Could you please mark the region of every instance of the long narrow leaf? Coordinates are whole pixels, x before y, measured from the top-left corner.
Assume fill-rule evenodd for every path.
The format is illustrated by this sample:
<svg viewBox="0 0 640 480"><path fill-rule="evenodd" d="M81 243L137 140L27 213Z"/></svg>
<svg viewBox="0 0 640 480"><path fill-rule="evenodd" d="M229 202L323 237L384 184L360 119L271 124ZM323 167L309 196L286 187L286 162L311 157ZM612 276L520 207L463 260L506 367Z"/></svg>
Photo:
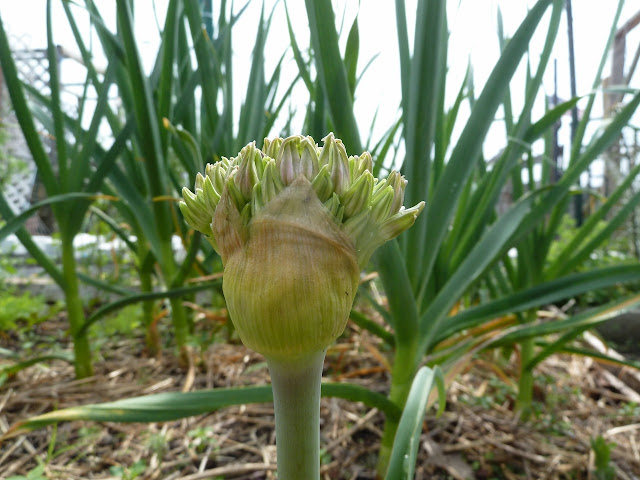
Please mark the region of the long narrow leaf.
<svg viewBox="0 0 640 480"><path fill-rule="evenodd" d="M550 279L568 271L575 266L575 263L566 261L570 258L584 257L584 254L593 250L590 246L583 246L582 243L592 234L598 223L604 219L614 206L618 205L624 194L628 192L637 175L640 174L640 165L636 165L629 173L623 181L607 199L607 200L597 211L590 215L574 236L558 255L557 260L550 265L545 273ZM636 193L631 200L626 202L622 210L633 208L634 200L638 202ZM616 216L620 216L620 210ZM621 218L626 218L626 214Z"/></svg>
<svg viewBox="0 0 640 480"><path fill-rule="evenodd" d="M385 480L410 480L414 478L415 465L422 426L427 404L437 373L427 367L422 367L417 373L412 384L410 392L399 423L392 450L388 469ZM442 387L440 387L440 397L442 405L443 396Z"/></svg>
<svg viewBox="0 0 640 480"><path fill-rule="evenodd" d="M53 205L75 199L95 199L97 195L93 194L80 192L74 192L51 196L50 196L43 200L34 204L19 214L7 220L7 222L0 230L0 240L3 239L23 226L24 222L41 208L48 205Z"/></svg>
<svg viewBox="0 0 640 480"><path fill-rule="evenodd" d="M56 283L60 287L64 288L65 284L65 280L60 269L42 250L35 242L32 237L22 225L15 232L17 237L31 256L45 271ZM10 223L15 216L1 190L0 192L0 215Z"/></svg>
<svg viewBox="0 0 640 480"><path fill-rule="evenodd" d="M551 334L563 332L578 329L591 328L624 312L631 310L640 304L640 294L634 294L634 295L620 299L615 300L604 305L587 311L568 318L551 322L528 324L515 327L504 332L487 344L488 347L498 347L511 344L517 341L532 338L537 338Z"/></svg>
<svg viewBox="0 0 640 480"><path fill-rule="evenodd" d="M8 40L1 17L0 18L0 65L2 69L4 80L9 93L14 111L23 133L27 145L38 170L43 184L48 194L53 195L58 194L58 186L51 162L45 150L39 135L36 129L33 117L28 106L11 52Z"/></svg>
<svg viewBox="0 0 640 480"><path fill-rule="evenodd" d="M322 87L327 94L327 100L330 107L330 114L338 137L342 139L348 151L361 152L362 146L359 132L353 109L353 99L350 92L349 84L346 70L340 54L338 39L331 0L305 0L309 22L312 46L315 53L315 64Z"/></svg>
<svg viewBox="0 0 640 480"><path fill-rule="evenodd" d="M128 305L144 301L165 298L174 298L196 293L196 292L219 287L221 283L220 281L215 281L184 287L176 288L169 290L154 292L142 293L138 293L124 297L101 307L95 311L87 319L81 330L83 332L89 329L94 323L110 313L112 313Z"/></svg>
<svg viewBox="0 0 640 480"><path fill-rule="evenodd" d="M254 403L267 403L273 400L271 385L225 388L182 393L174 392L137 397L106 403L72 407L47 413L16 423L4 434L0 437L0 441L13 437L22 433L62 421L84 420L95 421L139 422L156 422L169 421L212 412L226 406ZM326 397L336 397L345 398L351 401L360 401L371 407L380 409L388 418L397 420L400 416L399 408L384 396L359 385L338 383L322 383L321 394Z"/></svg>
<svg viewBox="0 0 640 480"><path fill-rule="evenodd" d="M438 331L434 343L438 343L456 333L482 324L488 320L510 314L528 310L537 306L558 302L589 291L594 291L609 287L614 285L640 281L640 265L618 265L570 275L539 284L530 288L504 296L498 299L462 311L447 319L442 329Z"/></svg>
<svg viewBox="0 0 640 480"><path fill-rule="evenodd" d="M139 143L145 158L144 163L147 173L152 197L160 197L167 194L165 190L168 178L162 150L160 130L158 119L152 100L152 94L144 72L133 32L133 28L129 2L125 0L117 0L117 7L118 24L121 30L127 64L128 76L133 89L133 104L139 136ZM154 217L160 238L166 242L172 234L173 226L169 210L165 202L153 202Z"/></svg>
<svg viewBox="0 0 640 480"><path fill-rule="evenodd" d="M465 291L494 260L500 252L504 252L510 239L530 210L534 197L530 196L523 199L503 215L499 219L484 236L480 239L454 274L450 277L445 285L420 319L420 345L419 352L425 353L428 349L445 317L455 303Z"/></svg>
<svg viewBox="0 0 640 480"><path fill-rule="evenodd" d="M427 281L432 271L439 248L446 233L458 199L478 159L486 135L492 123L496 112L506 93L510 80L528 47L529 42L546 10L553 0L540 0L531 9L529 13L505 48L474 107L461 135L451 154L449 161L431 198L431 205L435 206L426 212L426 234L422 239L429 238L429 248L424 251L424 256L420 264L422 283Z"/></svg>
<svg viewBox="0 0 640 480"><path fill-rule="evenodd" d="M555 186L545 193L543 199L531 212L525 222L523 222L521 231L518 233L516 241L526 235L532 227L536 225L566 196L568 191L572 187L589 164L618 138L620 132L628 123L640 104L640 91L634 97L611 121L589 147L585 149L582 153L563 175Z"/></svg>
<svg viewBox="0 0 640 480"><path fill-rule="evenodd" d="M444 95L444 80L446 68L446 2L435 1L420 1L417 8L413 56L411 60L408 88L405 93L410 96L402 105L408 109L403 115L406 156L402 166L402 172L409 180L405 193L406 202L411 206L430 198L432 147L435 140L436 125L443 122L441 106ZM414 290L418 291L419 278L428 273L423 271L425 252L433 247L425 242L429 212L434 207L436 211L441 209L440 205L428 202L424 213L417 219L415 224L405 237L407 245L405 254L414 261L406 263Z"/></svg>
<svg viewBox="0 0 640 480"><path fill-rule="evenodd" d="M64 123L62 119L62 105L60 95L59 66L59 61L58 50L53 39L53 29L51 11L52 7L51 0L47 0L46 9L47 41L47 56L48 62L49 84L52 102L52 114L54 122L55 147L57 154L58 172L59 184L63 193L68 192L69 182L69 176L68 167L69 161L67 157L67 143L64 134ZM63 216L57 220L60 228L65 228L67 223L67 218ZM54 212L58 209L54 207Z"/></svg>
<svg viewBox="0 0 640 480"><path fill-rule="evenodd" d="M389 303L389 307L393 321L391 325L394 329L397 343L405 345L415 344L419 321L416 301L411 288L407 270L402 258L397 240L391 240L381 247L375 255L376 263Z"/></svg>

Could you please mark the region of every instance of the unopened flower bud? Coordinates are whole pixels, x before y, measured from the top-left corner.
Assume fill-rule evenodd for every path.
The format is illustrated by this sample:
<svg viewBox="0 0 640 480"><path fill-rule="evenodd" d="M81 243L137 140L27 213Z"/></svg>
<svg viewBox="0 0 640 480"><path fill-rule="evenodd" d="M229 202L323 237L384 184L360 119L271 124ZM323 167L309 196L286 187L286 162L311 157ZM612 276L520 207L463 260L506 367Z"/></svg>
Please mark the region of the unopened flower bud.
<svg viewBox="0 0 640 480"><path fill-rule="evenodd" d="M241 338L246 345L270 358L292 359L323 350L342 333L355 297L360 269L365 267L375 249L411 226L424 206L424 202L406 210L402 205L406 180L396 172L392 172L387 180L376 180L371 172L373 161L368 153L349 158L341 141L328 134L321 149L310 137L295 136L284 139L265 139L263 148L258 150L253 142L243 148L237 157L223 158L214 165L207 165L204 176L197 175L195 193L185 189L180 207L188 223L206 236L222 258L224 269L223 289L231 317Z"/></svg>

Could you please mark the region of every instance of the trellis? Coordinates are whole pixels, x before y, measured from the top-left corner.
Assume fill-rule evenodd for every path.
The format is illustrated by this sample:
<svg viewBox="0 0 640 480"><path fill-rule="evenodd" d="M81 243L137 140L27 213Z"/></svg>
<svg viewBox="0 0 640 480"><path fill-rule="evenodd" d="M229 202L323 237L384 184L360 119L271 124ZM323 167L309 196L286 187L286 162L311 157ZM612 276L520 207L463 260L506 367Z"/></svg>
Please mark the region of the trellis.
<svg viewBox="0 0 640 480"><path fill-rule="evenodd" d="M6 135L6 142L1 147L6 158L11 159L20 166L16 171L10 172L7 178L2 179L2 186L4 195L14 213L18 214L25 210L33 203L44 198L44 193L37 180L37 169L33 160L15 116L12 111L4 80L0 73L0 116ZM48 55L45 49L29 49L23 40L13 37L12 44L21 46L12 50L20 78L46 96L50 93L49 80ZM31 218L27 226L33 233L50 233L53 225L48 210L43 208L39 213ZM51 138L45 137L43 142L55 168L56 164L54 142ZM58 48L58 63L63 56Z"/></svg>

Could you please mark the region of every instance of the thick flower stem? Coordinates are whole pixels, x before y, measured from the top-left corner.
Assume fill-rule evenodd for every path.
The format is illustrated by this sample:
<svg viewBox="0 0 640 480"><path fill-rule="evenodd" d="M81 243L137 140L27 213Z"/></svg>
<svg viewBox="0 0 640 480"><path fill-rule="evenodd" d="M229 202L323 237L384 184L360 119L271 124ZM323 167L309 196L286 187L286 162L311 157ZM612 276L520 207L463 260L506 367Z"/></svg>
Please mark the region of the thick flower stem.
<svg viewBox="0 0 640 480"><path fill-rule="evenodd" d="M320 391L323 365L326 351L318 351L306 357L293 360L286 360L267 358L272 384L275 412L278 480L316 480L320 478L320 434L319 425Z"/></svg>

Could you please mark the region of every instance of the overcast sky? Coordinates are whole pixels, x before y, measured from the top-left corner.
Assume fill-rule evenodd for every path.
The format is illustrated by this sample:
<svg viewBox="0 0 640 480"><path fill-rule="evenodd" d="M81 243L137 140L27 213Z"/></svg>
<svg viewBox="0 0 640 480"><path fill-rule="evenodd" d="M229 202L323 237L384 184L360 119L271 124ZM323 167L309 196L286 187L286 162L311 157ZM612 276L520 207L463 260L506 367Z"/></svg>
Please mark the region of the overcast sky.
<svg viewBox="0 0 640 480"><path fill-rule="evenodd" d="M394 2L378 0L342 0L333 2L338 22L344 25L343 42L354 18L358 14L361 39L359 67L363 67L374 54L378 56L365 74L357 90L355 107L363 139L366 139L375 110L379 109L378 120L373 137L378 138L397 117L400 97L398 50L397 46ZM501 8L506 35L512 35L533 2L522 0L457 0L448 2L449 27L452 33L449 55L448 93L455 96L470 57L473 66L477 92L489 74L499 55L497 37L497 8ZM573 0L578 95L590 91L617 5L616 0ZM43 48L46 44L45 0L2 1L0 5L0 15L16 47ZM252 34L259 19L261 2L254 0L234 29L234 78L238 81L234 94L242 97L246 91L245 81L251 62L251 51L256 37ZM136 0L136 27L143 59L150 66L157 51L158 31L151 0ZM275 62L290 45L284 14L284 3L265 0L267 13L275 4L276 11L268 40L269 50L267 72L271 71ZM570 98L566 26L564 19L553 57L558 61L558 91L561 98ZM304 2L289 0L288 5L300 45L308 45L309 37ZM55 42L71 50L75 49L74 42L59 3L54 0ZM486 148L493 151L504 143L502 130L498 127L492 132ZM627 58L632 57L640 38L640 27L629 36ZM624 7L621 24L640 9L638 2L628 1ZM107 23L114 24L114 2L100 2ZM73 66L64 66L62 80L73 81L79 76ZM303 103L309 99L301 82L294 94L294 102ZM550 95L553 90L553 69L549 68L543 86ZM159 25L163 20L166 0L157 0L155 4ZM410 25L414 20L416 0L405 2ZM545 31L539 31L534 39L533 50L541 49ZM290 55L284 64L292 76L297 69ZM515 109L523 98L514 95ZM79 23L88 27L88 17ZM543 104L539 103L538 115L542 114ZM639 86L636 75L631 85ZM238 10L244 2L234 2ZM537 57L534 53L532 60L535 64ZM512 86L517 90L517 80Z"/></svg>

